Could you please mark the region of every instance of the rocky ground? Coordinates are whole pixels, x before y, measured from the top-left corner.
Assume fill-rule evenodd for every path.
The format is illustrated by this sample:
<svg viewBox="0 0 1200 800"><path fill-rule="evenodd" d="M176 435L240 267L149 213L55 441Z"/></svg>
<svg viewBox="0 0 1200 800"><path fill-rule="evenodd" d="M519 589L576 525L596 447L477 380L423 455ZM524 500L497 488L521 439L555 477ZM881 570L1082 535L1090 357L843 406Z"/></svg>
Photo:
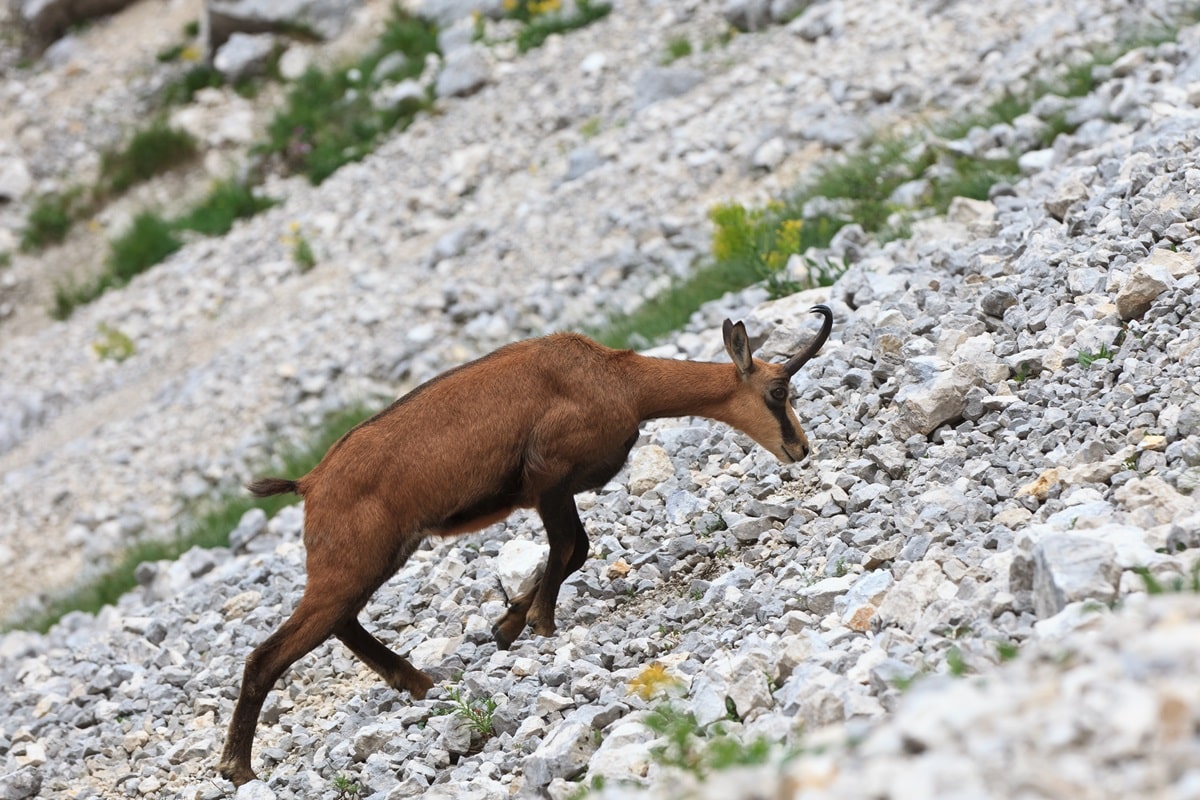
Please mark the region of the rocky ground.
<svg viewBox="0 0 1200 800"><path fill-rule="evenodd" d="M248 797L427 797L570 796L584 781L598 796L821 797L1200 796L1197 596L1145 589L1193 585L1200 523L1192 492L1200 475L1200 300L1196 300L1200 28L1184 26L1175 40L1135 51L1114 65L1091 96L1039 104L1029 126L1064 111L1082 127L1022 160L1026 178L984 203L956 202L948 216L915 224L912 237L881 244L847 228L831 249L852 266L833 287L771 303L755 288L710 305L659 355L717 358L723 317L746 318L767 354L787 352L806 332L808 305L828 301L838 322L824 350L795 381L816 456L784 468L738 433L698 420L649 424L627 472L580 504L595 556L562 590L557 637L528 637L497 653L488 629L541 553L537 519L521 515L480 535L423 548L365 611L367 627L446 681L426 702L398 696L334 642L301 661L267 703ZM869 130L969 109L1152 18L1176 19L1180 5L1032 1L1015 10L916 0L903 4L817 2L794 21L715 45L726 25L719 5L620 2L610 17L525 55L487 49L488 84L474 96L454 100L316 189L293 178L266 187L285 202L216 240L201 241L70 319L5 339L1 392L0 607L35 606L39 592L66 585L134 538L168 534L185 502L232 487L337 406L387 395L515 337L593 323L685 272L707 251L706 209L719 200L761 201ZM235 531L232 546L142 568L142 588L96 616L71 615L45 636L16 632L1 639L0 797L211 797L231 792L213 771L246 653L285 616L301 589L300 511L290 508L269 521L252 511ZM692 713L696 731L657 757L646 713L667 706ZM718 721L743 751L769 740L767 765L720 771ZM97 359L91 345L102 322L131 336L136 355L121 364ZM489 737L453 711L450 688L472 702L496 701ZM320 264L301 275L282 240L295 223L312 239ZM983 151L1020 137L1005 128L974 132L955 146ZM669 38L689 36L697 51L668 68L660 65Z"/></svg>

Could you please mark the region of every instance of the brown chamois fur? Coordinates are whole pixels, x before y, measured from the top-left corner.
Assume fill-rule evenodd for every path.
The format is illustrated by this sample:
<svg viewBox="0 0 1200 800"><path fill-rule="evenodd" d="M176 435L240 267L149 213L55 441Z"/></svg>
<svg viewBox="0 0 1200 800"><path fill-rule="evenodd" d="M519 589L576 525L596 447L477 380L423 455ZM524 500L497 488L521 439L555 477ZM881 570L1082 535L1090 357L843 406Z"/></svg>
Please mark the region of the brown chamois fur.
<svg viewBox="0 0 1200 800"><path fill-rule="evenodd" d="M589 543L574 502L575 493L604 486L623 466L645 419L691 415L715 418L741 430L786 463L805 458L809 446L790 402L789 378L822 346L832 327L832 311L816 305L823 328L809 347L782 365L753 360L744 325L725 322L724 339L733 364L656 359L608 348L577 334L559 334L512 344L427 382L342 437L312 471L298 480L257 479L247 487L258 496L294 491L304 496L307 586L292 616L249 655L219 769L238 786L255 778L251 765L252 738L265 696L289 666L333 634L391 686L422 699L434 682L363 629L356 617L375 591L400 568L428 535L452 536L480 529L505 518L516 508L535 508L543 521L551 547L544 573L530 593L516 598L492 630L499 647L506 649L528 624L540 636L555 633L554 609L561 582L585 562Z"/></svg>

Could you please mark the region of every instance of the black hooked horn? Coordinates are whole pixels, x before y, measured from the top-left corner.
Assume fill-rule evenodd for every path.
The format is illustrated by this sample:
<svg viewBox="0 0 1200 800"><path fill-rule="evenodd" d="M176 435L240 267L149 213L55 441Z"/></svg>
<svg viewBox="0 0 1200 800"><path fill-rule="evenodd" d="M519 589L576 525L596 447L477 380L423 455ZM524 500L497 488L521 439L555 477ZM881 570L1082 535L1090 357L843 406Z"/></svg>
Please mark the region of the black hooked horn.
<svg viewBox="0 0 1200 800"><path fill-rule="evenodd" d="M795 355L783 365L789 377L793 375L818 352L830 334L833 323L833 314L830 308L823 304L812 306L809 312L821 314L824 320L821 328L813 342L802 352Z"/></svg>

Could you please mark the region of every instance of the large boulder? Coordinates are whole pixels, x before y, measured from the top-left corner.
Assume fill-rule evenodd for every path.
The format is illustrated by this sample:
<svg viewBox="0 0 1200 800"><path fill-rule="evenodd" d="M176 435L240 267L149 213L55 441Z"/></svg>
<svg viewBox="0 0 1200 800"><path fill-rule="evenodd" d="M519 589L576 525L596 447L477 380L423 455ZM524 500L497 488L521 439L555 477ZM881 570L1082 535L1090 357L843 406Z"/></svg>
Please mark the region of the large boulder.
<svg viewBox="0 0 1200 800"><path fill-rule="evenodd" d="M132 4L133 0L10 0L13 15L26 34L31 47L39 51L43 49L74 25L86 20L114 13Z"/></svg>
<svg viewBox="0 0 1200 800"><path fill-rule="evenodd" d="M235 33L283 33L306 31L324 39L333 38L341 32L350 16L361 4L361 0L206 0L204 18L209 49L214 53Z"/></svg>
<svg viewBox="0 0 1200 800"><path fill-rule="evenodd" d="M0 202L9 202L18 200L27 194L33 187L33 178L23 159L15 156L8 157L0 156Z"/></svg>

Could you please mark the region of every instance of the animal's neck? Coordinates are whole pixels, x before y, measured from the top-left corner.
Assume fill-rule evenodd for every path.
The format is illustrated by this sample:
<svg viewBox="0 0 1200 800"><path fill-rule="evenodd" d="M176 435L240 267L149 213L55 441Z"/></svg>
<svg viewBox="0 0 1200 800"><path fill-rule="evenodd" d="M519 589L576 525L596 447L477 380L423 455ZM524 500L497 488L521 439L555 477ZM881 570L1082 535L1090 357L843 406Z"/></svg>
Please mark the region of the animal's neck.
<svg viewBox="0 0 1200 800"><path fill-rule="evenodd" d="M663 417L702 416L728 422L726 411L727 402L736 389L736 377L731 365L723 364L661 359L637 356L630 372L640 418L644 420Z"/></svg>

